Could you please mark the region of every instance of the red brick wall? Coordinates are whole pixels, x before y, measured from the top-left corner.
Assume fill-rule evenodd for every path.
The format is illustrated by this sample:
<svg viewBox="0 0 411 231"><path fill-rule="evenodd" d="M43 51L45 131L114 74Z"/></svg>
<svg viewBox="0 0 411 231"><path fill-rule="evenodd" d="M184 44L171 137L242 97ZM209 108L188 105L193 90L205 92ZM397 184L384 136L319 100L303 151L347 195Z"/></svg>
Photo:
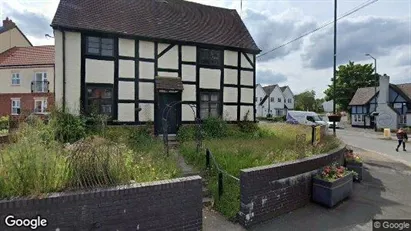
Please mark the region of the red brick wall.
<svg viewBox="0 0 411 231"><path fill-rule="evenodd" d="M30 113L34 111L34 98L37 97L47 97L47 101L48 109L50 109L54 104L54 93L11 93L9 94L0 94L0 116L9 115L11 114L11 99L14 98L20 98L20 106L21 114L25 114Z"/></svg>

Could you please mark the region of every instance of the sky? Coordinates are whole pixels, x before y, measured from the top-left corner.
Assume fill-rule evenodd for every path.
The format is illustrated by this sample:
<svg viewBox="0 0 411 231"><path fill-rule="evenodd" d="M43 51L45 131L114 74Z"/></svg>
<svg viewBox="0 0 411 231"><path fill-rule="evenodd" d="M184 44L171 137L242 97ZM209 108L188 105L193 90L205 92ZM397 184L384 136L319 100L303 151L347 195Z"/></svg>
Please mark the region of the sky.
<svg viewBox="0 0 411 231"><path fill-rule="evenodd" d="M343 65L351 61L362 64L375 62L369 57L365 56L367 52L377 59L377 73L389 75L391 83L411 83L411 0L378 0L378 1L338 21L337 26L337 65ZM333 20L334 14L334 0L243 0L241 9L241 0L190 0L199 3L237 10L257 44L263 53L284 44ZM257 59L257 83L264 85L272 84L289 85L295 95L307 90L315 90L318 97L324 97L323 92L331 82L333 74L333 23L328 26ZM54 44L54 40L44 36L48 34L53 34L50 24L58 5L59 0L0 0L0 18L11 17L34 45L45 45ZM338 0L337 9L338 17L372 0Z"/></svg>

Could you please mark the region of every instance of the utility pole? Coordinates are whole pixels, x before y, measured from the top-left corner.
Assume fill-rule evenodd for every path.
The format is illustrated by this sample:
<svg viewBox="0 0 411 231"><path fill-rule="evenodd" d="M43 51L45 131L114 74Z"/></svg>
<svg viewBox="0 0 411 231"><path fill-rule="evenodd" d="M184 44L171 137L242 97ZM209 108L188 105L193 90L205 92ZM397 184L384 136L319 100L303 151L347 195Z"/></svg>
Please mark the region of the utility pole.
<svg viewBox="0 0 411 231"><path fill-rule="evenodd" d="M333 113L335 116L336 112L336 54L337 36L337 0L334 0L334 44L333 67L333 109ZM336 123L337 122L333 121L333 135L336 136Z"/></svg>
<svg viewBox="0 0 411 231"><path fill-rule="evenodd" d="M374 57L370 54L364 54L367 56L373 59L374 61L374 68L375 82L376 80L374 88L375 92L374 96L375 98L375 112L377 112L377 107L378 103L376 98L377 90L377 85L379 81L377 73L377 61L375 57ZM377 130L377 128L376 123L377 123L376 119L376 115L374 113L374 128L376 132Z"/></svg>

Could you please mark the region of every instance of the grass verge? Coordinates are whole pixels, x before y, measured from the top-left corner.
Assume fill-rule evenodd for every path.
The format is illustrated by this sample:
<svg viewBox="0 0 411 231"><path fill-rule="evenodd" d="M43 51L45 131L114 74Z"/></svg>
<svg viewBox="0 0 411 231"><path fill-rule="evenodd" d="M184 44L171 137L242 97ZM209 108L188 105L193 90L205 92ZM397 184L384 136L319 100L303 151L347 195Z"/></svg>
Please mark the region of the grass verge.
<svg viewBox="0 0 411 231"><path fill-rule="evenodd" d="M283 124L266 124L260 125L259 132L260 136L254 136L244 132L240 135L215 139L208 139L204 141L204 147L208 148L212 153L217 163L228 173L238 178L241 169L290 161L309 156L327 152L338 147L340 143L337 139L331 136L324 137L322 143L315 147L311 146L311 128L306 126ZM229 177L224 176L224 193L222 197L218 198L217 174L215 170L207 173L205 170L205 150L200 155L196 153L196 144L192 142L183 142L180 147L180 152L188 162L203 172L209 183L209 188L216 200L215 207L218 211L228 218L233 220L239 210L240 201L239 182ZM303 156L298 149L302 146L296 146L296 134L306 134L306 140L303 146L306 149Z"/></svg>

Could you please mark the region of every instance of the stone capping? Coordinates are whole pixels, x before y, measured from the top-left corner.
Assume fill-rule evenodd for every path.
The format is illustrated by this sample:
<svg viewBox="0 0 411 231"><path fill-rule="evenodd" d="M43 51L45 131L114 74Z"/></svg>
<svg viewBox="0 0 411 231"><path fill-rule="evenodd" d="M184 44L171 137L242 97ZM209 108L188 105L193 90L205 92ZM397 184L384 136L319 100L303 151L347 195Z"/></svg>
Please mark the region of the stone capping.
<svg viewBox="0 0 411 231"><path fill-rule="evenodd" d="M321 159L328 156L336 154L344 150L347 146L344 144L339 146L339 147L332 150L327 153L323 154L319 154L307 157L293 161L289 161L270 165L260 166L245 169L241 169L240 172L243 173L248 173L252 172L265 170L273 168L285 167L289 167L292 165L302 163L308 161ZM300 173L311 171L312 170L307 170L309 171L301 171ZM314 170L316 169L311 169Z"/></svg>
<svg viewBox="0 0 411 231"><path fill-rule="evenodd" d="M54 204L68 203L76 201L80 201L90 197L97 198L115 196L138 193L142 193L157 190L173 188L184 188L184 184L188 182L200 180L202 179L198 174L193 176L185 177L156 181L139 183L135 183L127 185L121 185L113 187L105 188L100 188L91 190L83 191L74 191L58 193L54 193L46 194L46 196L39 198L30 197L22 198L17 198L9 200L0 200L0 210L5 209L15 209L22 208L33 205L45 204L49 205Z"/></svg>

